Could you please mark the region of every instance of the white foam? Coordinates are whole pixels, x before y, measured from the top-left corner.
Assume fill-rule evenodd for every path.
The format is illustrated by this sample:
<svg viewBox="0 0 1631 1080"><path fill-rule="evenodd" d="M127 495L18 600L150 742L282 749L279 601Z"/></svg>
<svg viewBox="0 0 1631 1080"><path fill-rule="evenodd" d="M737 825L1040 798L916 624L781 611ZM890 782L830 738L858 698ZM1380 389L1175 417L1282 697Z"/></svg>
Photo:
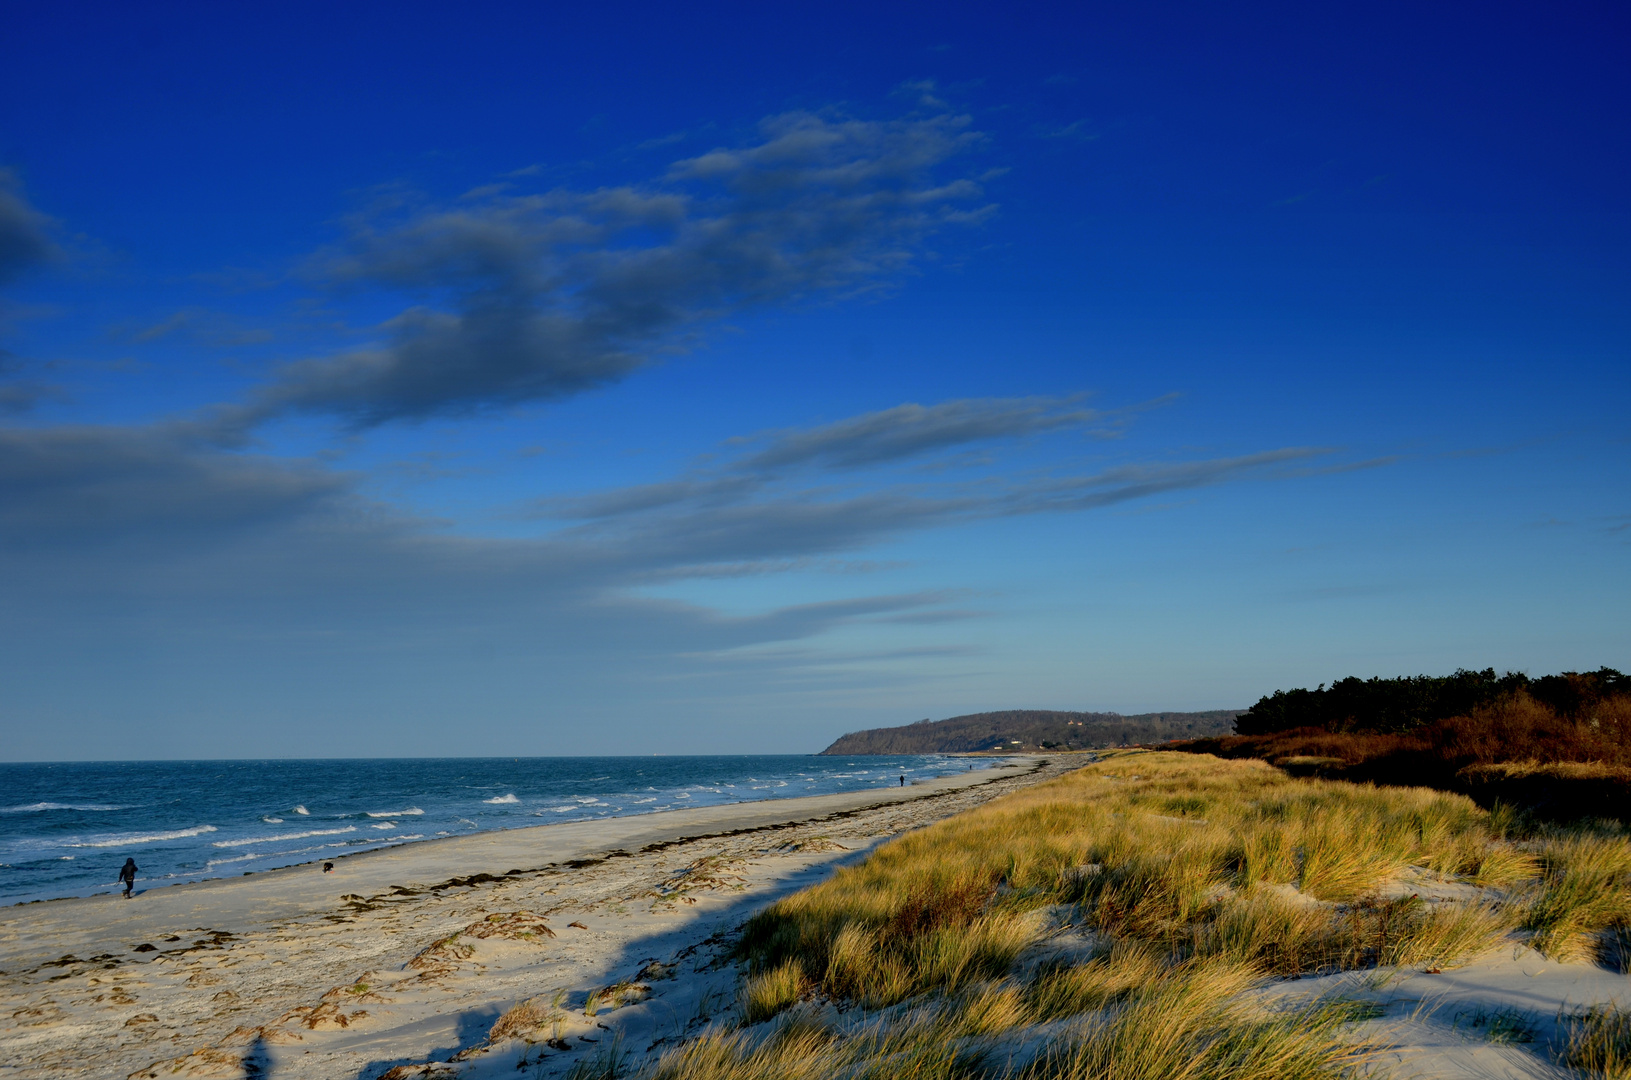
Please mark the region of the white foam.
<svg viewBox="0 0 1631 1080"><path fill-rule="evenodd" d="M576 804L571 805L559 806L552 808L554 812L561 813L573 811L579 808Z"/></svg>
<svg viewBox="0 0 1631 1080"><path fill-rule="evenodd" d="M72 847L104 848L165 841L192 837L218 830L213 825L204 825L190 829L148 834L132 834L66 845Z"/></svg>
<svg viewBox="0 0 1631 1080"><path fill-rule="evenodd" d="M397 822L374 823L371 827L375 829L386 830L397 828Z"/></svg>
<svg viewBox="0 0 1631 1080"><path fill-rule="evenodd" d="M260 819L265 823L270 823L274 824L283 823L285 819L278 817L264 816Z"/></svg>
<svg viewBox="0 0 1631 1080"><path fill-rule="evenodd" d="M417 816L425 814L422 809L415 807L411 807L402 811L379 812L366 812L366 816L374 818L394 818L408 816Z"/></svg>
<svg viewBox="0 0 1631 1080"><path fill-rule="evenodd" d="M206 862L206 869L221 865L257 859L266 857L258 853L249 853L249 854L228 858L210 860Z"/></svg>
<svg viewBox="0 0 1631 1080"><path fill-rule="evenodd" d="M520 801L516 794L511 793L482 801L487 804L518 804Z"/></svg>
<svg viewBox="0 0 1631 1080"><path fill-rule="evenodd" d="M315 836L337 835L357 831L354 825L328 830L315 830L291 834L282 834L262 837L211 842L217 848L279 842Z"/></svg>
<svg viewBox="0 0 1631 1080"><path fill-rule="evenodd" d="M65 804L53 802L39 802L35 803L0 808L0 813L13 813L38 812L56 810L91 811L113 811L127 809L132 807L120 805L88 804Z"/></svg>
<svg viewBox="0 0 1631 1080"><path fill-rule="evenodd" d="M643 804L655 802L657 801L656 797L648 797L634 800L632 801L636 804Z"/></svg>
<svg viewBox="0 0 1631 1080"><path fill-rule="evenodd" d="M299 815L305 816L309 816L309 811L302 805L297 805L293 808L293 812Z"/></svg>

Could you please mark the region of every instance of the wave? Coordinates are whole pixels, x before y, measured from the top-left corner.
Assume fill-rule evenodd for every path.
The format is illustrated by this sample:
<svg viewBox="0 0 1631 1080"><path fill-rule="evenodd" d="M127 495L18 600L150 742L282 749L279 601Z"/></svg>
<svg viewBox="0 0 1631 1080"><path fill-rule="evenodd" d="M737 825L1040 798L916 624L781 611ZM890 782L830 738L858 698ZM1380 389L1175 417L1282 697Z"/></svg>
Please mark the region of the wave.
<svg viewBox="0 0 1631 1080"><path fill-rule="evenodd" d="M305 816L309 816L309 812L305 806L300 804L293 807L293 812L299 815Z"/></svg>
<svg viewBox="0 0 1631 1080"><path fill-rule="evenodd" d="M122 836L70 844L66 846L84 848L99 848L114 847L187 838L216 831L216 827L208 824L189 829L147 834L127 834Z"/></svg>
<svg viewBox="0 0 1631 1080"><path fill-rule="evenodd" d="M65 804L53 802L38 802L36 803L0 808L0 813L14 813L39 812L57 810L88 811L115 811L133 808L127 805L91 804Z"/></svg>
<svg viewBox="0 0 1631 1080"><path fill-rule="evenodd" d="M397 828L397 822L385 822L371 825L371 828L382 830L387 830Z"/></svg>
<svg viewBox="0 0 1631 1080"><path fill-rule="evenodd" d="M423 815L425 811L416 807L411 807L402 811L379 812L366 812L366 816L373 818L392 818Z"/></svg>
<svg viewBox="0 0 1631 1080"><path fill-rule="evenodd" d="M315 830L291 834L281 834L270 836L212 842L212 846L219 848L255 844L280 842L315 836L337 835L356 831L356 826L346 826L341 828L326 830Z"/></svg>
<svg viewBox="0 0 1631 1080"><path fill-rule="evenodd" d="M206 869L221 865L269 857L258 853L251 853L249 854L227 858L216 859L207 861L205 865Z"/></svg>
<svg viewBox="0 0 1631 1080"><path fill-rule="evenodd" d="M521 801L515 794L511 793L482 801L487 804L517 804Z"/></svg>

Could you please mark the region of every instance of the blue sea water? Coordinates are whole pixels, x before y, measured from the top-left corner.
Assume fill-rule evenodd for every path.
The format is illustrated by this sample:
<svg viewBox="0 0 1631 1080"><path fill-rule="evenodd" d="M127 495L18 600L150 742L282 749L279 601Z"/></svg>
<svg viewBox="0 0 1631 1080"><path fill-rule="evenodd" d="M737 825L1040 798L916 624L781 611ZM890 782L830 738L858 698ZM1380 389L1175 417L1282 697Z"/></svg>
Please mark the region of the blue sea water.
<svg viewBox="0 0 1631 1080"><path fill-rule="evenodd" d="M355 851L450 835L724 803L805 796L879 787L999 764L997 760L914 755L845 758L802 756L739 756L209 761L0 764L0 903L92 894L115 890L118 869L129 856L139 864L139 889L296 864Z"/></svg>

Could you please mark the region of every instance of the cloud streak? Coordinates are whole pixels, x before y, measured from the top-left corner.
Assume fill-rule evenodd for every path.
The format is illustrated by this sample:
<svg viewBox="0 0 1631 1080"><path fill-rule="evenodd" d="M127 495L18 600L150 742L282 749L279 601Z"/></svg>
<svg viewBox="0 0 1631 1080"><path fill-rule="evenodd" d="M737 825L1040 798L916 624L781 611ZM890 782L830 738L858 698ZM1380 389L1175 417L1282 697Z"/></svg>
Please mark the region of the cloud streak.
<svg viewBox="0 0 1631 1080"><path fill-rule="evenodd" d="M1062 398L1048 397L961 399L928 405L909 403L813 427L779 430L729 439L726 447L762 446L711 472L699 472L667 481L616 489L585 496L551 499L539 505L540 515L580 520L609 519L687 503L698 506L726 506L745 501L784 473L828 469L854 473L981 444L1011 441L1052 431L1121 422L1129 410L1110 412L1080 408L1080 396Z"/></svg>
<svg viewBox="0 0 1631 1080"><path fill-rule="evenodd" d="M0 167L0 285L8 284L33 267L49 261L57 251L49 236L49 220L27 202L22 192L21 183L14 172Z"/></svg>
<svg viewBox="0 0 1631 1080"><path fill-rule="evenodd" d="M417 301L379 326L375 344L291 363L256 393L241 418L248 424L286 412L335 414L356 427L471 413L566 396L619 380L666 351L685 348L701 323L757 307L874 290L906 271L924 238L947 225L973 222L990 212L975 181L936 175L950 160L981 142L962 116L886 121L840 120L799 111L764 120L755 143L683 159L650 185L525 195L488 193L465 203L360 219L344 246L317 259L315 272L333 286L406 292Z"/></svg>
<svg viewBox="0 0 1631 1080"><path fill-rule="evenodd" d="M645 552L637 560L646 576L668 577L723 573L727 567L776 569L778 562L853 551L915 531L992 518L1092 510L1157 495L1253 479L1307 475L1309 463L1331 456L1330 447L1287 447L1258 453L1177 462L1135 463L1071 475L972 475L954 465L936 480L905 479L890 467L917 457L1095 424L1107 414L1073 407L1076 399L962 399L928 406L905 405L810 428L771 432L768 446L723 464L665 481L546 501L536 508L541 515L576 523L553 535L599 551Z"/></svg>
<svg viewBox="0 0 1631 1080"><path fill-rule="evenodd" d="M884 464L968 444L1020 437L1067 427L1079 427L1104 419L1104 413L1073 407L1077 399L1035 398L955 400L929 406L909 403L811 429L770 433L770 444L741 463L747 471L775 470L789 466L823 465L844 470Z"/></svg>

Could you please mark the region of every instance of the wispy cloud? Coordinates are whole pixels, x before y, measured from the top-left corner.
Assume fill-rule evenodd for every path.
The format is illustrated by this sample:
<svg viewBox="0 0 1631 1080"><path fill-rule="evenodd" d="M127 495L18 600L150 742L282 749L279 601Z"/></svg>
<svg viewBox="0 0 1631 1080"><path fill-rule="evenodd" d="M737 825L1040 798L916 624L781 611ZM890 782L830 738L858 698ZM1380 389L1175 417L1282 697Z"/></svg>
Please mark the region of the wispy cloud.
<svg viewBox="0 0 1631 1080"><path fill-rule="evenodd" d="M24 196L19 178L10 170L0 168L0 286L9 283L31 267L47 262L56 254L56 248L49 235L49 219L32 206Z"/></svg>
<svg viewBox="0 0 1631 1080"><path fill-rule="evenodd" d="M27 380L0 384L0 414L13 416L29 412L43 401L65 401L70 396L61 387L36 381ZM5 373L4 356L0 354L0 375Z"/></svg>
<svg viewBox="0 0 1631 1080"><path fill-rule="evenodd" d="M353 479L311 463L230 453L196 426L179 424L142 427L61 426L38 429L0 428L0 544L13 551L78 548L132 542L167 542L192 552L218 542L222 533L265 526L282 526L308 517L325 502L348 495Z"/></svg>
<svg viewBox="0 0 1631 1080"><path fill-rule="evenodd" d="M496 191L453 206L418 208L359 219L345 244L315 260L316 273L335 286L399 291L416 301L378 327L379 341L366 347L291 363L255 394L244 423L290 410L334 414L357 426L470 412L565 396L623 378L665 351L686 347L701 323L749 308L877 289L907 270L923 237L947 225L974 222L990 211L975 180L937 175L947 162L982 141L964 118L950 115L894 121L859 121L792 112L763 121L757 141L678 161L649 185L524 195Z"/></svg>
<svg viewBox="0 0 1631 1080"><path fill-rule="evenodd" d="M657 576L686 576L727 566L772 567L777 560L851 551L918 530L995 517L1088 511L1176 491L1194 490L1254 478L1308 475L1311 463L1332 455L1330 448L1291 447L1251 454L1176 462L1129 464L1070 475L1025 475L960 468L958 456L932 480L903 481L889 466L914 457L985 442L1013 441L1046 431L1090 426L1107 414L1077 407L1078 398L965 400L895 407L811 428L772 432L767 447L669 480L543 501L534 508L542 516L577 522L556 535L603 550L655 548L642 562Z"/></svg>
<svg viewBox="0 0 1631 1080"><path fill-rule="evenodd" d="M1083 395L1064 397L961 399L927 405L909 403L811 427L773 430L727 440L726 450L744 451L722 463L665 481L543 501L535 508L544 516L583 520L612 518L659 510L679 504L710 508L738 504L761 492L781 475L824 470L853 472L939 455L937 471L948 472L974 464L989 464L989 458L947 457L946 453L1066 429L1086 429L1097 435L1115 434L1137 411L1163 403L1166 398L1130 409L1102 410L1082 408Z"/></svg>
<svg viewBox="0 0 1631 1080"><path fill-rule="evenodd" d="M819 465L847 469L876 465L972 443L1012 438L1067 427L1081 427L1104 419L1106 414L1079 407L1079 399L1035 398L954 400L930 406L909 403L811 429L775 432L766 435L769 444L741 464L748 471L769 470L801 465Z"/></svg>
<svg viewBox="0 0 1631 1080"><path fill-rule="evenodd" d="M134 327L118 327L113 334L136 344L150 344L181 335L209 347L226 348L266 343L274 338L273 332L262 327L246 327L224 313L194 307L179 310L155 323Z"/></svg>

